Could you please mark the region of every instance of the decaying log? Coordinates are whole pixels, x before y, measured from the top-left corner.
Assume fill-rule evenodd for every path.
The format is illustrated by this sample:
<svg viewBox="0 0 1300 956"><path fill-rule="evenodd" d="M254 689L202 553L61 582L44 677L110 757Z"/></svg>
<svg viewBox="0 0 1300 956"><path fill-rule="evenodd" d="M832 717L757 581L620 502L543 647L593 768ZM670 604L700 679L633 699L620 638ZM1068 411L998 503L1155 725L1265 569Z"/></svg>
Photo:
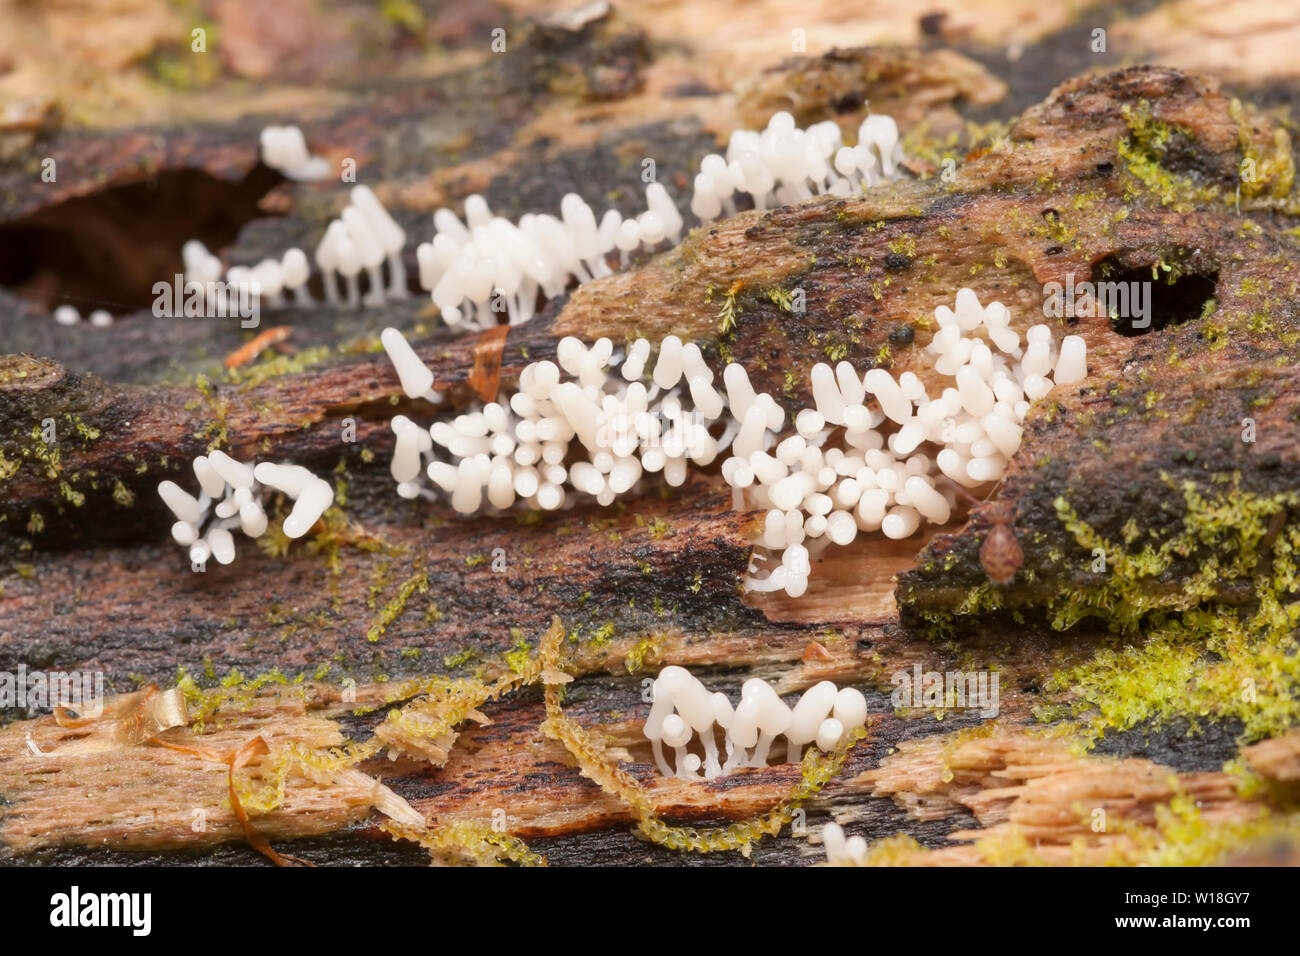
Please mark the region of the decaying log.
<svg viewBox="0 0 1300 956"><path fill-rule="evenodd" d="M557 206L564 192L598 188L626 213L637 206L639 159L651 155L685 211L693 168L734 127L790 107L802 123L831 117L855 128L865 100L898 116L917 158L904 182L721 220L611 276L575 288L504 338L502 384L529 362L552 357L561 336L697 340L714 370L737 360L791 412L809 401L809 367L840 360L933 378L924 361L933 310L964 285L1010 306L1019 331L1041 320L1048 283L1152 281L1151 329L1100 316L1059 320L1088 341L1089 376L1037 405L996 503L1009 509L1025 561L1011 585L993 589L978 557L994 515L982 504L931 535L828 552L801 600L741 593L758 514L737 511L716 470L612 507L464 519L442 504L398 500L387 472L393 414L425 420L468 406L479 335L448 331L422 296L374 315L284 308L265 322L290 326L289 351L228 374L221 360L252 336L233 322L157 320L147 309L150 282L174 272L192 221L160 210L182 206L238 262L311 242L343 202L333 185L290 185L256 160L257 117L176 130L28 130L42 149L68 156L55 191L30 190L27 165L0 165L1 225L15 237L65 233L76 220L112 223L150 175L175 190L103 234L116 256L91 269L98 243L62 262L63 292L116 297L124 311L111 331L55 328L26 304L50 277L0 299L0 519L0 671L102 672L128 722L136 701L181 679L195 720L146 738L124 738L118 716L71 724L37 704L5 702L12 723L0 730L0 844L15 861L169 861L188 850L208 862L244 859L229 766L211 758L262 736L269 748L237 771L256 829L289 852L323 861L424 859L380 829L389 792L440 827L505 827L554 862L737 862L737 855L679 855L631 836L640 810L598 783L547 715L537 653L554 618L563 624L564 711L641 787L658 820L721 827L768 813L801 780L793 763L697 785L658 777L641 731L644 679L666 663L688 664L726 692L757 675L792 693L826 678L868 690L868 732L827 785L800 805L810 827L747 847L756 862L805 863L821 859L816 823L833 818L877 840L872 861L918 863L1211 861L1273 839L1294 854L1297 733L1243 734L1232 718L1207 720L1194 760L1182 729L1041 722L1085 698L1058 677L1114 651L1108 630L1140 635L1193 610L1232 613L1294 598L1289 578L1267 593L1295 520L1299 474L1294 162L1286 123L1180 68L1140 67L1073 78L965 152L941 141L1025 90L960 52L873 48L781 61L742 75L714 48L687 74L654 25L599 9L590 21L542 20L525 25L516 59L479 59L318 112L303 127L324 156L358 158L410 234L426 237L428 211L480 190L503 215ZM293 460L332 477L341 498L306 542L242 547L236 564L195 574L171 540L155 487L214 444L239 457ZM890 702L895 675L913 670L997 670L1002 694L996 722L969 711L915 714ZM394 715L426 694L440 716L458 699L439 678L462 679L468 695L514 674L523 685L478 701L447 734L407 741ZM440 408L404 399L376 336L388 324L405 331L447 395ZM1095 567L1095 540L1110 563L1169 544L1169 560L1121 595ZM1249 525L1183 539L1198 519L1188 485L1216 508L1253 501ZM1190 819L1190 799L1208 836L1194 847L1176 841L1169 821ZM331 748L385 744L347 761ZM1147 755L1140 734L1150 729L1166 749ZM1123 826L1092 828L1097 808ZM431 143L429 156L399 147L406 140Z"/></svg>

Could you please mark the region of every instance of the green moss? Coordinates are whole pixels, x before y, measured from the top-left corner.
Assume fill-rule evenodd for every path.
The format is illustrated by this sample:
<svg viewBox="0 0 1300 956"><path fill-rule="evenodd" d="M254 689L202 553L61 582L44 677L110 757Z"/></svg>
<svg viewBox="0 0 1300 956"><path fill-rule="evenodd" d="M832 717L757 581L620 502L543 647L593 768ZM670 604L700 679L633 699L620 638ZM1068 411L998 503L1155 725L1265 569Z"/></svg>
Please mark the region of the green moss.
<svg viewBox="0 0 1300 956"><path fill-rule="evenodd" d="M446 668L453 669L465 666L475 659L476 655L476 651L472 648L465 648L457 652L443 657L443 663Z"/></svg>
<svg viewBox="0 0 1300 956"><path fill-rule="evenodd" d="M1200 718L1241 720L1244 740L1272 736L1300 723L1300 648L1294 632L1300 617L1296 555L1300 547L1300 526L1288 520L1287 509L1300 503L1300 493L1258 495L1242 492L1231 478L1224 492L1205 496L1192 481L1181 484L1186 510L1181 531L1158 544L1149 542L1139 548L1119 546L1094 532L1062 498L1056 504L1058 515L1083 550L1104 552L1108 572L1094 586L1069 590L1053 605L1052 627L1063 629L1087 617L1099 618L1120 634L1146 636L1103 648L1089 660L1052 675L1046 686L1049 691L1071 690L1076 702L1071 709L1094 738L1111 729L1126 729L1148 721L1161 723L1180 716L1196 726ZM1175 561L1191 560L1195 571L1168 578ZM1047 708L1039 713L1044 719L1064 716L1060 708ZM1230 604L1220 596L1230 590L1235 594ZM1249 601L1239 597L1248 588Z"/></svg>
<svg viewBox="0 0 1300 956"><path fill-rule="evenodd" d="M597 650L602 649L607 646L618 630L612 620L590 630L580 624L576 625L568 630L568 641L576 644L580 643Z"/></svg>
<svg viewBox="0 0 1300 956"><path fill-rule="evenodd" d="M647 636L639 639L629 652L625 661L625 666L628 673L633 675L640 671L647 663L655 662L661 659L661 649L657 641L652 637Z"/></svg>
<svg viewBox="0 0 1300 956"><path fill-rule="evenodd" d="M1257 818L1241 821L1210 822L1203 817L1193 797L1184 794L1177 797L1168 804L1157 807L1155 833L1142 834L1139 840L1141 846L1139 862L1152 866L1204 866L1218 863L1228 854L1282 838L1292 840L1300 839L1300 814L1277 815L1264 812Z"/></svg>
<svg viewBox="0 0 1300 956"><path fill-rule="evenodd" d="M381 536L369 532L348 517L342 509L346 503L347 485L341 478L335 482L335 504L326 510L312 534L305 542L306 553L323 557L331 574L336 577L343 572L342 548L346 545L368 553L382 553L392 557L406 553L408 549L391 543ZM274 545L267 546L287 550L290 542L283 534L281 524L277 521L258 542L259 546L273 534Z"/></svg>
<svg viewBox="0 0 1300 956"><path fill-rule="evenodd" d="M657 516L652 518L647 521L638 515L636 519L638 526L646 527L651 538L657 540L668 536L672 531L671 525L663 519Z"/></svg>
<svg viewBox="0 0 1300 956"><path fill-rule="evenodd" d="M1002 596L1000 591L990 583L984 583L971 589L964 600L956 609L955 613L961 616L970 615L977 615L997 610L1002 607Z"/></svg>
<svg viewBox="0 0 1300 956"><path fill-rule="evenodd" d="M407 32L416 35L422 33L425 28L425 20L424 15L419 5L411 0L381 0L380 13L384 19Z"/></svg>
<svg viewBox="0 0 1300 956"><path fill-rule="evenodd" d="M1047 866L1047 862L1026 837L1020 828L1013 826L1005 832L984 837L976 841L975 844L984 862L994 866Z"/></svg>
<svg viewBox="0 0 1300 956"><path fill-rule="evenodd" d="M1289 134L1280 124L1274 131L1270 151L1260 151L1251 135L1251 123L1240 101L1233 99L1230 105L1230 113L1238 128L1238 142L1243 158L1243 165L1253 165L1254 174L1249 181L1242 180L1241 193L1248 198L1263 197L1282 199L1289 196L1294 183L1295 171Z"/></svg>
<svg viewBox="0 0 1300 956"><path fill-rule="evenodd" d="M208 728L208 722L217 712L249 709L262 688L272 684L286 686L302 684L307 674L300 675L292 680L276 668L249 679L237 668L231 668L215 687L201 688L183 668L178 673L177 686L185 697L191 727L200 733ZM307 687L300 687L297 692L305 700L309 693ZM205 661L205 674L212 675L211 662Z"/></svg>
<svg viewBox="0 0 1300 956"><path fill-rule="evenodd" d="M923 634L929 641L941 643L954 637L958 619L977 617L1003 609L1003 596L1000 590L988 581L972 588L957 606L949 610L925 610L920 613ZM944 570L951 570L958 562L957 556L951 553L945 557Z"/></svg>
<svg viewBox="0 0 1300 956"><path fill-rule="evenodd" d="M267 357L248 366L231 369L226 372L227 379L233 384L239 384L244 391L253 389L269 380L287 375L299 373L330 358L333 353L327 345L303 349L291 355L268 353Z"/></svg>
<svg viewBox="0 0 1300 956"><path fill-rule="evenodd" d="M520 674L524 673L528 667L532 656L532 646L519 632L515 638L515 642L511 650L504 653L503 658L513 673ZM512 629L512 636L517 633L519 629Z"/></svg>
<svg viewBox="0 0 1300 956"><path fill-rule="evenodd" d="M790 293L783 289L778 287L767 290L767 297L784 312L791 312L793 308L793 301Z"/></svg>
<svg viewBox="0 0 1300 956"><path fill-rule="evenodd" d="M869 848L866 861L868 866L910 866L929 851L909 835L901 832L890 837L873 842Z"/></svg>
<svg viewBox="0 0 1300 956"><path fill-rule="evenodd" d="M287 556L293 541L284 533L280 522L270 523L265 533L255 540L257 545L268 557L275 558Z"/></svg>
<svg viewBox="0 0 1300 956"><path fill-rule="evenodd" d="M203 432L195 433L195 437L209 442L209 448L220 447L228 442L228 434L227 419L229 411L229 400L218 396L212 384L206 376L200 374L195 377L194 386L202 401L196 400L189 402L185 406L187 410L196 409L202 402L208 406L212 421Z"/></svg>
<svg viewBox="0 0 1300 956"><path fill-rule="evenodd" d="M1113 865L1144 866L1201 866L1220 865L1232 854L1255 851L1262 847L1300 840L1300 814L1264 811L1245 820L1206 820L1192 796L1179 791L1169 802L1155 805L1151 825L1112 816L1110 822L1111 838L1105 861ZM975 840L975 846L984 864L1002 866L1042 866L1050 864L1041 848L1017 825ZM922 864L930 851L903 833L871 844L866 864L872 866L905 866ZM1098 857L1085 851L1098 849L1097 843L1080 836L1070 846L1072 862L1076 865L1095 865Z"/></svg>
<svg viewBox="0 0 1300 956"><path fill-rule="evenodd" d="M401 615L410 599L416 593L426 593L428 589L428 576L423 570L414 573L404 581L394 599L385 606L368 629L366 636L368 641L377 642L389 625Z"/></svg>
<svg viewBox="0 0 1300 956"><path fill-rule="evenodd" d="M915 258L917 249L916 238L910 234L905 234L889 242L888 247L891 252L897 255L905 256L909 259Z"/></svg>
<svg viewBox="0 0 1300 956"><path fill-rule="evenodd" d="M30 434L32 441L21 450L24 457L32 457L45 466L44 471L47 478L55 481L59 480L62 469L60 448L57 442L46 443L42 436L42 429L39 425L33 427Z"/></svg>
<svg viewBox="0 0 1300 956"><path fill-rule="evenodd" d="M112 494L113 500L122 507L130 508L134 505L135 499L134 493L130 491L119 479L114 481L114 488Z"/></svg>
<svg viewBox="0 0 1300 956"><path fill-rule="evenodd" d="M1173 137L1188 139L1188 132L1153 117L1150 103L1143 100L1135 108L1125 103L1122 111L1130 131L1129 136L1117 143L1117 152L1127 171L1137 183L1126 186L1126 198L1133 198L1144 189L1165 205L1183 211L1190 211L1196 204L1209 202L1219 198L1221 192L1217 186L1199 186L1189 178L1172 173L1163 167L1163 162Z"/></svg>
<svg viewBox="0 0 1300 956"><path fill-rule="evenodd" d="M739 310L736 305L735 299L738 287L733 286L724 296L718 312L718 319L720 335L725 336L735 331Z"/></svg>
<svg viewBox="0 0 1300 956"><path fill-rule="evenodd" d="M1207 322L1203 327L1202 333L1208 343L1211 351L1219 351L1227 346L1230 333L1228 328Z"/></svg>
<svg viewBox="0 0 1300 956"><path fill-rule="evenodd" d="M79 419L74 417L72 420L74 429L77 433L85 442L90 443L101 437L101 430L87 424Z"/></svg>
<svg viewBox="0 0 1300 956"><path fill-rule="evenodd" d="M1184 611L1216 596L1218 581L1247 577L1259 563L1258 546L1268 532L1267 524L1283 509L1300 501L1300 494L1288 492L1266 497L1251 495L1234 490L1209 499L1203 496L1193 482L1184 482L1181 488L1186 509L1183 531L1157 546L1150 544L1132 553L1098 535L1062 497L1054 502L1059 520L1090 557L1099 548L1105 555L1107 573L1099 585L1067 593L1053 602L1053 627L1065 629L1088 615L1100 618L1118 630L1134 631L1139 621L1154 611ZM1200 552L1209 552L1197 572L1181 579L1175 588L1153 586L1175 561ZM1286 536L1278 536L1273 547L1284 545Z"/></svg>
<svg viewBox="0 0 1300 956"><path fill-rule="evenodd" d="M3 451L4 450L0 450L0 483L4 482L11 478L16 474L20 467L20 463L16 461L11 461L7 459Z"/></svg>
<svg viewBox="0 0 1300 956"><path fill-rule="evenodd" d="M59 486L60 492L67 501L75 507L81 507L85 502L85 496L82 492L75 490L66 480L59 480Z"/></svg>
<svg viewBox="0 0 1300 956"><path fill-rule="evenodd" d="M199 53L192 50L190 31L197 28L204 29L207 52L218 49L223 36L217 24L203 16L198 3L183 2L175 4L188 24L180 41L157 52L147 61L156 81L162 86L172 91L184 92L210 87L220 79L222 74L221 56L210 53Z"/></svg>
<svg viewBox="0 0 1300 956"><path fill-rule="evenodd" d="M1164 160L1172 145L1179 140L1190 141L1191 135L1187 130L1154 118L1148 101L1141 101L1136 107L1124 106L1123 112L1130 131L1129 136L1117 144L1117 152L1134 182L1126 187L1126 196L1130 198L1145 190L1166 205L1181 211L1189 211L1196 206L1217 202L1238 206L1244 201L1252 207L1290 208L1295 174L1289 134L1280 125L1273 130L1271 141L1262 148L1256 141L1256 130L1241 103L1235 100L1230 104L1230 114L1236 123L1241 160L1235 189L1199 183L1191 177L1173 173L1164 167Z"/></svg>

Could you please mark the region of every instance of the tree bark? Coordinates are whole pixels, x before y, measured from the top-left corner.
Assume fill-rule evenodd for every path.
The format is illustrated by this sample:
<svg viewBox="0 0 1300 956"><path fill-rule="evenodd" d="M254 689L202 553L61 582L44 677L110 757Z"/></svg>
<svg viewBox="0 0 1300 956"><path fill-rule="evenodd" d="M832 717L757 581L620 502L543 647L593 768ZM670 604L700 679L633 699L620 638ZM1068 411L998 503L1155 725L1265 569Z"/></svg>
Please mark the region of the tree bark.
<svg viewBox="0 0 1300 956"><path fill-rule="evenodd" d="M990 66L989 41L948 20L942 41L768 61L721 90L705 82L722 53L700 40L700 65L684 65L654 26L602 9L588 22L545 18L521 24L510 57L470 54L467 25L441 23L461 67L380 86L338 109L320 93L307 132L317 153L355 159L411 236L427 239L429 210L480 190L502 216L553 208L572 189L634 211L647 156L685 213L697 162L736 126L791 107L802 124L830 117L856 127L865 100L900 117L912 159L903 182L722 220L559 298L504 338L500 382L554 353L561 336L696 340L716 373L734 360L791 412L809 403L810 366L839 359L936 381L923 362L932 311L965 285L1010 307L1020 330L1042 319L1047 284L1155 277L1149 331L1089 316L1060 322L1088 342L1089 376L1032 409L1021 449L994 497L933 534L828 552L803 599L741 594L758 514L737 511L715 468L676 490L552 515L458 516L446 505L397 499L388 472L392 415L445 416L474 402L483 340L443 328L423 295L373 314L287 308L268 318L291 329L286 353L229 373L221 361L253 335L229 321L157 319L148 311L150 282L171 275L195 225L239 263L313 242L342 202L337 184L291 185L258 162L254 119L145 128L36 129L24 157L0 167L0 236L11 246L37 235L78 238L0 300L0 512L0 671L101 672L116 698L107 716L86 724L48 714L48 701L10 707L0 738L0 844L13 862L245 862L256 858L229 794L237 784L257 832L316 862L408 862L424 855L378 829L389 791L437 827L498 824L554 863L738 863L737 853L678 853L633 836L640 811L605 786L547 709L538 647L559 618L565 713L635 780L659 819L700 828L753 819L777 805L801 779L789 762L703 785L659 778L642 734L644 681L666 663L686 664L732 695L749 676L768 678L785 694L827 679L864 688L872 708L865 738L789 827L745 850L758 863L822 860L817 825L833 817L875 841L875 863L1144 862L1149 844L1174 854L1162 814L1190 793L1211 836L1189 858L1253 857L1266 836L1295 858L1295 816L1284 811L1300 773L1300 738L1284 717L1262 733L1229 706L1202 716L1194 742L1178 709L1155 706L1168 687L1136 691L1142 721L1097 726L1060 708L1107 705L1061 675L1204 615L1247 615L1262 646L1288 647L1294 628L1258 632L1261 606L1293 607L1294 583L1284 576L1300 481L1294 166L1285 124L1222 91L1217 79L1163 66L1089 74L1073 52L1069 79L1039 103L1021 99L1053 45L1073 51L1081 24L1043 24L1023 62ZM296 461L333 480L339 501L308 538L279 554L244 543L234 565L195 574L170 538L157 482L191 483L191 458L218 445L238 458ZM898 673L996 670L1002 691L997 722L970 711L913 713L890 702ZM405 331L447 395L439 409L405 399L376 336L388 324ZM112 329L57 327L30 304L46 288L124 303ZM997 514L1006 508L1024 561L1010 585L992 586L978 556ZM187 674L188 723L135 734L154 684L164 691ZM425 740L388 714L443 720L465 693L474 704ZM331 748L368 741L377 729L387 749L325 769ZM59 156L57 184L32 189L31 156ZM977 141L961 123L1001 111L1006 127ZM272 751L231 771L230 759L260 735ZM1267 786L1240 792L1233 757ZM464 838L438 861L482 859ZM1096 806L1129 829L1089 827ZM1166 550L1164 563L1138 565L1141 547Z"/></svg>

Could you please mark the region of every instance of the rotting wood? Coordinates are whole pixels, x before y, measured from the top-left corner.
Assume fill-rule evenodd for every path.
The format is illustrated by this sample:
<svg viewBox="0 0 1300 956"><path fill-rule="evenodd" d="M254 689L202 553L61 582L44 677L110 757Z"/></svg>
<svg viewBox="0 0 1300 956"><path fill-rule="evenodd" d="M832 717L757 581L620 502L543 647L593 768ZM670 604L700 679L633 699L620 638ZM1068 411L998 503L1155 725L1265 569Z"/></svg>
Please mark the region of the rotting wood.
<svg viewBox="0 0 1300 956"><path fill-rule="evenodd" d="M0 663L104 669L122 690L133 676L168 682L177 668L308 674L326 659L368 701L378 678L481 668L492 677L559 612L574 632L570 712L650 785L661 813L685 823L734 820L766 811L790 789L797 769L778 765L704 788L654 779L639 729L641 680L663 662L690 663L736 679L765 675L787 692L824 678L865 682L881 707L845 772L808 805L813 818L871 816L888 795L913 816L871 823L881 837L905 823L985 844L897 856L910 862L1100 859L1118 850L1076 817L1079 794L1098 795L1152 839L1156 810L1188 791L1208 802L1211 820L1237 822L1285 804L1295 749L1281 736L1244 748L1241 758L1268 782L1267 795L1239 795L1227 773L1172 771L1156 762L1075 757L1070 742L1025 735L1046 676L1102 643L1087 629L1061 635L1009 621L957 643L926 643L898 619L891 578L901 572L907 611L953 610L983 581L975 555L990 524L981 513L923 544L844 556L805 602L744 601L735 593L752 516L730 514L716 480L701 479L665 502L650 496L609 514L587 509L532 525L509 519L456 520L443 509L396 502L383 467L338 444L339 421L354 417L360 446L382 446L397 382L382 355L359 348L259 382L130 386L73 371L94 366L95 341L86 337L60 361L10 356L0 372L0 448L21 467L3 484L4 546L15 573L3 578ZM1021 327L1034 320L1044 282L1088 279L1103 261L1129 273L1173 265L1216 300L1215 313L1170 312L1174 324L1145 336L1117 337L1104 321L1082 320L1095 366L1088 382L1033 419L1020 463L999 494L1015 504L1028 575L1004 592L1005 603L1033 612L1073 579L1056 554L1076 548L1052 505L1063 494L1099 532L1119 540L1137 501L1169 498L1168 483L1238 470L1243 489L1262 496L1295 487L1293 240L1272 188L1287 176L1279 167L1237 209L1233 187L1245 151L1277 159L1276 122L1217 93L1213 83L1170 70L1144 69L1077 81L1021 118L1004 146L962 162L956 182L910 182L849 202L825 200L722 222L623 274L586 285L505 340L502 380L552 351L558 336L682 332L742 361L786 403L802 400L808 365L836 356L908 370L917 356L891 336L906 323L925 344L924 316L962 284L1010 304ZM47 719L10 724L0 735L7 779L3 836L11 852L104 844L157 851L242 838L223 799L224 767L142 746L77 768L39 758L26 743L54 751L66 732ZM628 810L580 776L563 749L538 731L545 713L534 689L482 706L490 724L464 727L442 770L408 758L365 765L429 816L479 825L504 808L513 833L547 846L592 835L616 847ZM323 469L343 464L348 502L311 546L274 559L245 546L236 566L195 580L170 542L152 489L218 435L238 454L290 457ZM179 732L233 749L263 730L325 749L367 735L333 683L306 681L286 693L271 685L222 709L226 728ZM970 738L979 721L957 714L940 724L894 714L885 702L895 670L1002 664L1004 730ZM292 778L284 806L252 818L274 840L333 834L374 818L365 786ZM1133 119L1146 103L1149 117L1185 131L1165 170L1221 194L1187 211L1136 185L1117 144L1142 145ZM475 337L432 333L416 343L457 407L471 398ZM250 136L232 152L217 131L211 153L195 142L177 155L239 180L254 163ZM90 779L121 789L111 814L69 803L58 794ZM232 328L181 331L198 356L225 356L245 339ZM638 44L616 39L612 88L614 98L634 96ZM50 409L64 435L57 466L23 454ZM305 345L356 341L321 316L290 315ZM308 191L293 227L305 231L335 210ZM149 344L143 315L115 329L155 356L175 343ZM817 858L816 847L784 835L773 852L783 861ZM799 287L807 293L808 313L792 316L767 293ZM1249 410L1260 438L1249 450L1225 443ZM730 289L739 308L735 332L721 336L717 308ZM140 822L131 807L156 803L167 811L161 832ZM426 208L459 191L446 177L418 194ZM520 86L504 102L569 109ZM428 105L396 97L382 112L391 121ZM196 837L185 814L209 809L215 826ZM427 327L416 302L395 319L406 330ZM487 557L502 547L515 573L495 576ZM367 124L346 114L335 128L340 142ZM377 857L386 838L369 827L359 837ZM150 790L156 764L176 798ZM612 851L631 861L651 850L636 845ZM108 138L112 150L144 141Z"/></svg>

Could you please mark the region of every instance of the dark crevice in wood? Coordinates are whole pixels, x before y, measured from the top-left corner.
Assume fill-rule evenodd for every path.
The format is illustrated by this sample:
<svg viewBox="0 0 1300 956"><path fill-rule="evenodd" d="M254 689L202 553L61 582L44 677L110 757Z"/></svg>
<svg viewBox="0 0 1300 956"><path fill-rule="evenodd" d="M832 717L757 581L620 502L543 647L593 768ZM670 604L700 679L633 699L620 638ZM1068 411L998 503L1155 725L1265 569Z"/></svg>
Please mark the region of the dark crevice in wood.
<svg viewBox="0 0 1300 956"><path fill-rule="evenodd" d="M84 314L99 307L119 315L152 306L154 283L182 272L181 249L186 240L197 238L214 250L230 244L249 221L267 215L258 202L284 178L260 162L238 183L220 179L198 168L161 172L146 180L115 185L43 207L25 217L0 225L0 283L49 309L69 302Z"/></svg>

